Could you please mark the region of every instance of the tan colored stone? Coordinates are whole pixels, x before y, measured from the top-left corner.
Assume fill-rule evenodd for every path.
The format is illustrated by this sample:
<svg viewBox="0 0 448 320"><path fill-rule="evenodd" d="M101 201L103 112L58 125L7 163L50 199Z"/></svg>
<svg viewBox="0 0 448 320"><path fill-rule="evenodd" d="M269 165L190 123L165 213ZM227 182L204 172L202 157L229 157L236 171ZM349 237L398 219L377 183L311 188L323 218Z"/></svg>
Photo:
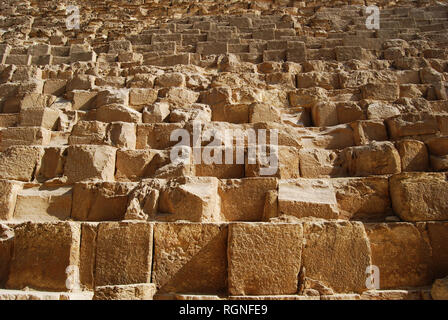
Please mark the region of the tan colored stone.
<svg viewBox="0 0 448 320"><path fill-rule="evenodd" d="M22 189L22 184L14 181L0 180L0 220L11 220L13 217L18 192Z"/></svg>
<svg viewBox="0 0 448 320"><path fill-rule="evenodd" d="M69 222L47 223L29 223L20 224L13 229L15 233L13 254L11 265L10 274L6 286L8 288L22 289L28 287L39 289L57 291L68 291L66 283L68 275L66 271L69 266L78 266L79 260L80 232L80 226L74 223Z"/></svg>
<svg viewBox="0 0 448 320"><path fill-rule="evenodd" d="M0 287L4 287L9 275L11 259L12 258L14 237L14 230L6 225L4 224L0 224Z"/></svg>
<svg viewBox="0 0 448 320"><path fill-rule="evenodd" d="M70 218L72 206L72 191L71 187L48 188L42 187L36 187L34 188L25 188L17 192L17 198L14 213L14 220L23 221L51 221L66 220Z"/></svg>
<svg viewBox="0 0 448 320"><path fill-rule="evenodd" d="M339 215L336 199L336 195L335 191L330 183L322 179L296 179L292 180L282 180L279 182L278 201L278 207L279 215L290 215L300 218L309 217L313 217L329 219L337 219Z"/></svg>
<svg viewBox="0 0 448 320"><path fill-rule="evenodd" d="M24 181L32 181L35 177L35 173L39 166L44 153L44 149L40 147L22 146L12 146L0 154L0 179L6 179Z"/></svg>
<svg viewBox="0 0 448 320"><path fill-rule="evenodd" d="M387 141L383 142L378 142L374 141L364 146L351 147L344 149L346 162L350 176L364 176L373 175L392 174L401 172L401 163L399 154L392 143Z"/></svg>
<svg viewBox="0 0 448 320"><path fill-rule="evenodd" d="M304 225L304 233L305 243L303 248L302 263L307 277L321 282L326 286L338 293L345 293L354 292L359 293L367 290L365 282L367 278L366 269L371 263L369 242L366 233L362 224L358 222L311 222Z"/></svg>
<svg viewBox="0 0 448 320"><path fill-rule="evenodd" d="M219 190L219 195L221 199L221 216L226 221L261 221L263 215L266 192L273 190L277 190L277 178L263 178L230 179L220 181Z"/></svg>
<svg viewBox="0 0 448 320"><path fill-rule="evenodd" d="M434 276L437 278L443 277L448 274L448 252L446 249L446 244L448 240L448 222L430 222L426 223L432 251L433 264Z"/></svg>
<svg viewBox="0 0 448 320"><path fill-rule="evenodd" d="M298 292L298 276L302 263L301 259L302 253L303 229L301 224L278 224L256 223L236 223L230 225L228 257L229 261L229 294L234 295L240 295L293 294Z"/></svg>
<svg viewBox="0 0 448 320"><path fill-rule="evenodd" d="M332 183L336 193L336 197L341 216L348 219L360 219L364 220L385 218L391 211L391 202L389 194L389 183L387 177L368 177L364 178L344 178L332 179Z"/></svg>
<svg viewBox="0 0 448 320"><path fill-rule="evenodd" d="M71 216L73 219L81 221L110 221L121 220L124 218L128 202L130 192L135 188L135 183L117 182L79 182L74 184L73 191L73 203L74 203Z"/></svg>
<svg viewBox="0 0 448 320"><path fill-rule="evenodd" d="M421 221L446 220L448 212L447 178L445 173L404 173L395 175L390 178L390 190L393 208L395 213L404 221Z"/></svg>
<svg viewBox="0 0 448 320"><path fill-rule="evenodd" d="M434 283L431 289L431 295L434 300L448 300L448 277L446 277L442 279L437 279Z"/></svg>
<svg viewBox="0 0 448 320"><path fill-rule="evenodd" d="M145 283L143 284L130 284L124 285L104 286L100 286L96 287L94 293L93 300L152 300L156 292L156 288L154 284Z"/></svg>
<svg viewBox="0 0 448 320"><path fill-rule="evenodd" d="M308 178L317 178L330 177L347 176L347 170L344 165L344 161L339 152L332 150L327 150L319 148L304 148L299 151L300 173L301 177Z"/></svg>
<svg viewBox="0 0 448 320"><path fill-rule="evenodd" d="M429 166L429 161L428 152L427 148L423 142L415 140L410 140L406 139L396 143L396 147L400 155L402 171L404 172L421 171L426 171Z"/></svg>
<svg viewBox="0 0 448 320"><path fill-rule="evenodd" d="M382 223L378 224L366 224L366 229L369 239L372 252L372 264L378 266L380 273L380 282L379 284L381 289L395 289L403 287L413 287L429 285L432 281L433 276L431 256L431 248L426 233L415 225L410 223Z"/></svg>
<svg viewBox="0 0 448 320"><path fill-rule="evenodd" d="M99 146L77 145L68 147L68 152L66 164L64 169L64 173L70 182L75 182L90 179L99 179L107 181L114 181L116 149L108 146Z"/></svg>
<svg viewBox="0 0 448 320"><path fill-rule="evenodd" d="M154 236L154 251L153 281L157 286L160 292L170 292L183 293L192 292L204 294L209 293L224 293L227 288L227 226L216 224L180 223L159 223L155 225Z"/></svg>
<svg viewBox="0 0 448 320"><path fill-rule="evenodd" d="M145 222L113 222L109 223L100 223L98 231L96 253L95 276L95 286L116 285L143 283L149 283L151 278L151 268L153 244L153 225Z"/></svg>
<svg viewBox="0 0 448 320"><path fill-rule="evenodd" d="M220 221L220 200L218 194L218 179L210 177L180 177L169 181L165 187L160 191L159 210L162 213L169 214L164 217L165 221L187 220L193 222L213 222Z"/></svg>

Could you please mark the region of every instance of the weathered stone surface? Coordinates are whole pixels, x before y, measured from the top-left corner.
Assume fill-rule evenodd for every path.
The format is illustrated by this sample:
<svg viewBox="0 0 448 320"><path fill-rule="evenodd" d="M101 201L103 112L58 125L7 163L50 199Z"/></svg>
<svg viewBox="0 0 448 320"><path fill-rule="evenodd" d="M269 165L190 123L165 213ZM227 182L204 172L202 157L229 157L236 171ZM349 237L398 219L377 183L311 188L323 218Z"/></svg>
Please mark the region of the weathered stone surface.
<svg viewBox="0 0 448 320"><path fill-rule="evenodd" d="M358 222L312 222L304 224L304 236L305 240L303 249L302 262L307 277L321 282L336 292L362 292L366 290L366 269L371 263L371 253L367 236L362 224Z"/></svg>
<svg viewBox="0 0 448 320"><path fill-rule="evenodd" d="M278 200L278 207L279 215L291 215L299 218L310 217L314 217L328 219L337 219L339 215L339 211L337 206L336 195L332 185L325 180L317 179L295 179L293 180L283 180L279 183Z"/></svg>
<svg viewBox="0 0 448 320"><path fill-rule="evenodd" d="M96 287L94 293L93 300L153 300L154 295L156 291L156 288L154 284L145 283L141 284L114 285L108 286L100 286Z"/></svg>
<svg viewBox="0 0 448 320"><path fill-rule="evenodd" d="M13 218L14 211L18 192L22 189L22 184L17 182L5 180L0 180L0 220L9 220Z"/></svg>
<svg viewBox="0 0 448 320"><path fill-rule="evenodd" d="M348 171L351 176L364 176L373 175L392 174L401 172L401 165L399 153L391 142L372 142L366 146L352 147L345 149L345 158L347 162Z"/></svg>
<svg viewBox="0 0 448 320"><path fill-rule="evenodd" d="M116 148L105 146L75 145L77 146L70 146L68 149L67 161L64 169L64 173L70 182L75 182L90 179L99 179L107 181L112 181L114 180Z"/></svg>
<svg viewBox="0 0 448 320"><path fill-rule="evenodd" d="M429 166L429 161L428 150L424 143L420 141L406 139L396 143L396 147L400 155L402 171L404 172L421 171L426 171Z"/></svg>
<svg viewBox="0 0 448 320"><path fill-rule="evenodd" d="M447 179L445 173L404 173L395 175L390 178L390 190L393 208L396 214L402 219L406 221L418 221L447 220L448 195L446 195L447 191Z"/></svg>
<svg viewBox="0 0 448 320"><path fill-rule="evenodd" d="M258 178L234 179L221 180L218 191L221 199L221 215L224 221L261 221L263 213L266 194L268 191L277 189L277 179L273 178L263 178Z"/></svg>
<svg viewBox="0 0 448 320"><path fill-rule="evenodd" d="M98 228L97 242L96 247L95 282L95 286L116 285L143 283L149 283L151 278L151 267L153 244L153 224L142 222L113 222L111 223L101 223Z"/></svg>
<svg viewBox="0 0 448 320"><path fill-rule="evenodd" d="M10 267L11 260L13 251L14 233L13 229L4 224L0 224L0 286L4 287L9 275Z"/></svg>
<svg viewBox="0 0 448 320"><path fill-rule="evenodd" d="M226 291L227 285L227 226L218 224L178 223L156 223L154 233L154 263L152 280L157 286L160 292L174 292L181 293L192 292L204 294L209 293L222 293ZM200 279L196 276L200 274Z"/></svg>
<svg viewBox="0 0 448 320"><path fill-rule="evenodd" d="M336 194L336 198L341 218L356 219L366 220L383 218L391 212L391 202L389 194L389 183L387 177L367 177L365 178L339 178L332 181Z"/></svg>
<svg viewBox="0 0 448 320"><path fill-rule="evenodd" d="M207 222L220 221L220 200L218 196L218 180L215 178L205 178L201 177L195 178L182 178L172 180L160 191L159 212L169 214L164 217L167 221L186 220L196 222Z"/></svg>
<svg viewBox="0 0 448 320"><path fill-rule="evenodd" d="M78 266L79 260L80 233L80 226L74 223L69 222L49 223L33 223L29 222L14 227L14 246L9 277L5 287L13 289L21 289L28 287L38 289L58 291L68 291L66 284L68 275L66 269L70 266Z"/></svg>
<svg viewBox="0 0 448 320"><path fill-rule="evenodd" d="M423 286L431 284L433 276L431 253L431 247L428 240L426 232L416 225L409 223L382 223L380 224L366 224L366 228L372 252L372 264L378 266L380 273L380 288L385 289L395 289L405 287L412 287Z"/></svg>
<svg viewBox="0 0 448 320"><path fill-rule="evenodd" d="M434 300L448 300L448 277L446 277L442 279L437 279L432 286L431 291L431 295Z"/></svg>
<svg viewBox="0 0 448 320"><path fill-rule="evenodd" d="M41 147L21 146L12 146L0 154L0 179L7 179L23 181L30 181L34 179L36 171L40 164L44 151Z"/></svg>
<svg viewBox="0 0 448 320"><path fill-rule="evenodd" d="M275 294L292 294L297 292L298 284L298 275L302 264L301 260L303 235L303 229L301 224L277 224L255 223L236 223L230 225L229 236L229 294L234 295L252 295Z"/></svg>

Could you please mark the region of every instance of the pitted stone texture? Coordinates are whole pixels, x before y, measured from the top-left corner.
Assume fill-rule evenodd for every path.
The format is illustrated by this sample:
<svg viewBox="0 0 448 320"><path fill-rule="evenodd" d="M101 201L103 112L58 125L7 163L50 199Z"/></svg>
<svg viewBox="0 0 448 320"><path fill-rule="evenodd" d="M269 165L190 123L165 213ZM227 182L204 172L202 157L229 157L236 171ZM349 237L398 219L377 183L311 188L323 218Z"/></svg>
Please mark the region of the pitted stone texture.
<svg viewBox="0 0 448 320"><path fill-rule="evenodd" d="M298 289L298 276L301 266L303 231L302 224L278 224L256 223L235 223L230 225L229 236L229 294L234 295L295 294Z"/></svg>
<svg viewBox="0 0 448 320"><path fill-rule="evenodd" d="M154 233L154 250L153 281L157 286L160 292L172 292L183 293L192 292L204 294L209 293L225 293L227 286L227 225L204 223L156 223Z"/></svg>

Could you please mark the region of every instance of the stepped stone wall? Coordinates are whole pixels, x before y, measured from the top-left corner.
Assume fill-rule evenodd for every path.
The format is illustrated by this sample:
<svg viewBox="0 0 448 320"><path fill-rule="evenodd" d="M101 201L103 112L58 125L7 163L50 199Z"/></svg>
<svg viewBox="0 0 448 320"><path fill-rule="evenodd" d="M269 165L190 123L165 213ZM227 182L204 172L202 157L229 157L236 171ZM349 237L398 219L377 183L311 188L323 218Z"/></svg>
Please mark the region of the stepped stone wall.
<svg viewBox="0 0 448 320"><path fill-rule="evenodd" d="M282 299L305 300L362 299L448 299L448 65L448 3L444 1L314 1L273 0L48 1L3 0L0 15L0 299ZM224 135L231 130L248 135L240 141L233 138L210 151L209 137L195 139L197 133ZM180 136L172 137L176 131L188 136L182 149L190 161L172 161ZM380 29L367 29L368 5L379 7ZM264 146L275 163L274 169L252 153ZM250 132L269 132L265 140L251 140ZM196 155L212 157L215 161L197 161Z"/></svg>

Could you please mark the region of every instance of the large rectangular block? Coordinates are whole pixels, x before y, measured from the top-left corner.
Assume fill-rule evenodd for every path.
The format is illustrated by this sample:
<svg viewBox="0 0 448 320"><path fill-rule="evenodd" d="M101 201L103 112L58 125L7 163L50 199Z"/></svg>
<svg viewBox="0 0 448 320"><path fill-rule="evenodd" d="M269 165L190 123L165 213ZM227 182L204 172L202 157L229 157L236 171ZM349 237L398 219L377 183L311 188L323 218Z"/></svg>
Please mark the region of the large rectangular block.
<svg viewBox="0 0 448 320"><path fill-rule="evenodd" d="M185 220L195 222L216 222L220 221L220 200L218 194L218 179L213 177L181 177L172 179L160 190L159 207L159 212L167 214L162 218L167 221Z"/></svg>
<svg viewBox="0 0 448 320"><path fill-rule="evenodd" d="M79 263L80 231L80 225L70 222L48 223L33 223L29 222L16 226L14 229L15 234L13 254L9 278L6 285L7 288L18 289L22 289L27 286L36 289L55 291L68 291L66 282L69 275L67 272L68 267L76 268Z"/></svg>
<svg viewBox="0 0 448 320"><path fill-rule="evenodd" d="M348 171L351 176L364 176L373 175L392 174L401 172L401 160L398 152L392 143L387 141L383 142L379 142L373 141L367 145L347 148L344 150L347 163Z"/></svg>
<svg viewBox="0 0 448 320"><path fill-rule="evenodd" d="M364 178L344 178L332 179L332 183L336 193L336 197L338 205L342 218L349 219L382 219L391 214L391 202L389 194L389 182L387 177L366 177Z"/></svg>
<svg viewBox="0 0 448 320"><path fill-rule="evenodd" d="M366 224L366 229L370 242L372 254L372 264L379 268L380 284L380 289L391 289L405 287L412 287L423 286L432 284L433 278L431 248L426 232L422 228L410 223L381 223L379 224Z"/></svg>
<svg viewBox="0 0 448 320"><path fill-rule="evenodd" d="M303 238L303 229L301 224L291 224L243 223L230 224L228 257L229 261L229 294L234 295L266 295L295 294L298 290L298 277L301 267L302 244Z"/></svg>
<svg viewBox="0 0 448 320"><path fill-rule="evenodd" d="M227 288L227 226L218 224L178 223L156 223L154 233L154 263L152 280L157 286L160 292L167 292L186 293L191 292L203 294L210 293L225 293Z"/></svg>
<svg viewBox="0 0 448 320"><path fill-rule="evenodd" d="M64 173L70 182L76 182L88 179L98 179L108 181L113 181L114 179L115 168L116 148L105 146L78 145L68 147L67 161L64 169Z"/></svg>
<svg viewBox="0 0 448 320"><path fill-rule="evenodd" d="M95 282L95 286L114 285L144 283L149 283L151 279L151 268L153 244L153 225L145 222L116 222L112 223L100 223L98 231L96 253Z"/></svg>
<svg viewBox="0 0 448 320"><path fill-rule="evenodd" d="M13 218L14 211L18 192L22 189L22 183L16 182L17 181L0 180L0 220L9 220Z"/></svg>
<svg viewBox="0 0 448 320"><path fill-rule="evenodd" d="M367 276L366 271L367 267L371 265L371 253L367 236L362 223L356 222L311 222L304 225L304 232L305 244L303 250L303 265L306 277L320 282L327 287L333 289L336 293L362 292L367 290L366 283Z"/></svg>
<svg viewBox="0 0 448 320"><path fill-rule="evenodd" d="M14 237L14 233L13 229L4 224L0 224L0 287L4 287L9 275L11 259L12 257Z"/></svg>
<svg viewBox="0 0 448 320"><path fill-rule="evenodd" d="M268 191L277 189L277 178L246 178L244 179L235 179L221 180L219 187L219 193L221 200L221 216L227 221L261 221L263 216L264 206L266 194Z"/></svg>
<svg viewBox="0 0 448 320"><path fill-rule="evenodd" d="M404 173L395 175L390 178L390 190L393 208L396 214L404 221L423 221L448 220L448 185L446 173Z"/></svg>
<svg viewBox="0 0 448 320"><path fill-rule="evenodd" d="M3 151L7 148L11 146L17 146L21 145L25 146L34 145L46 145L50 144L51 136L51 131L43 128L37 127L13 127L11 128L5 128L0 131L0 151Z"/></svg>
<svg viewBox="0 0 448 320"><path fill-rule="evenodd" d="M0 154L0 178L3 179L25 181L30 181L34 179L36 170L39 166L44 153L44 149L40 147L22 146L11 146Z"/></svg>
<svg viewBox="0 0 448 320"><path fill-rule="evenodd" d="M279 184L278 205L279 215L288 215L300 218L309 217L313 217L329 219L337 219L339 215L339 211L337 206L336 195L335 191L330 183L322 179L296 179L292 180L282 180Z"/></svg>
<svg viewBox="0 0 448 320"><path fill-rule="evenodd" d="M136 187L136 183L116 182L80 182L74 184L73 191L73 206L71 216L73 219L83 221L112 221L124 219L127 207L129 194Z"/></svg>

